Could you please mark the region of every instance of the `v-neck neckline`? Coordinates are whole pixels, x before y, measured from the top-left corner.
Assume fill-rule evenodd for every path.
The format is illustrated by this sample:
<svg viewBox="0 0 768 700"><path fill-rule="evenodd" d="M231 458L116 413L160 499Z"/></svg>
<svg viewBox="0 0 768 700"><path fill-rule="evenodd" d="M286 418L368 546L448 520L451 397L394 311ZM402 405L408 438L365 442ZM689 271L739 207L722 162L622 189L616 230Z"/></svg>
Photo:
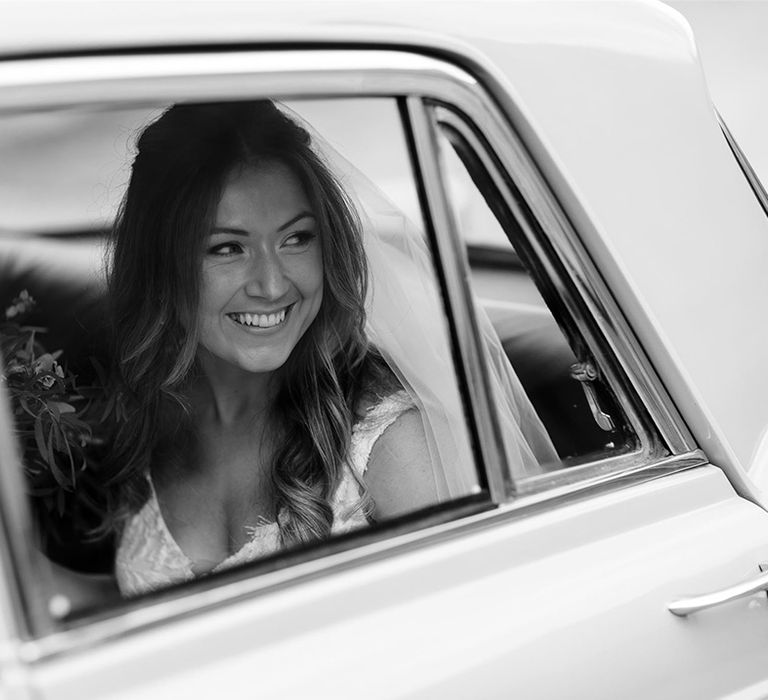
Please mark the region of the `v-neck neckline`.
<svg viewBox="0 0 768 700"><path fill-rule="evenodd" d="M191 573L196 576L213 573L223 568L228 564L237 559L246 548L251 545L266 532L278 528L278 522L269 521L253 526L246 526L246 530L249 534L249 538L234 552L209 568L207 565L215 560L193 560L181 547L168 526L160 505L151 475L148 475L147 479L150 487L150 500L162 533L167 541L186 563Z"/></svg>

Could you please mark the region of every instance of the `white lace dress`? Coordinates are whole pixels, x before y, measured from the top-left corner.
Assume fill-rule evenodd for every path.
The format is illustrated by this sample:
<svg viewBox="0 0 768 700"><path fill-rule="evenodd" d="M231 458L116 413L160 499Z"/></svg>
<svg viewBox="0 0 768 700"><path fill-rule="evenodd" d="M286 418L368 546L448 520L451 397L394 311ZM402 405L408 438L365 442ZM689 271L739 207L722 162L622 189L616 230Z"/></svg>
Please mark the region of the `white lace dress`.
<svg viewBox="0 0 768 700"><path fill-rule="evenodd" d="M120 592L126 596L135 595L193 579L203 572L216 572L251 561L278 551L280 547L278 524L271 521L248 529L249 539L241 548L213 568L196 566L195 562L186 556L172 536L163 518L154 489L150 488L149 500L129 521L124 529L116 552L115 572ZM391 395L369 408L365 416L355 424L351 438L350 453L343 477L331 501L334 517L331 534L342 534L367 525L366 519L359 507L360 493L357 481L352 471L361 479L365 473L374 444L389 426L406 411L415 406L405 391Z"/></svg>

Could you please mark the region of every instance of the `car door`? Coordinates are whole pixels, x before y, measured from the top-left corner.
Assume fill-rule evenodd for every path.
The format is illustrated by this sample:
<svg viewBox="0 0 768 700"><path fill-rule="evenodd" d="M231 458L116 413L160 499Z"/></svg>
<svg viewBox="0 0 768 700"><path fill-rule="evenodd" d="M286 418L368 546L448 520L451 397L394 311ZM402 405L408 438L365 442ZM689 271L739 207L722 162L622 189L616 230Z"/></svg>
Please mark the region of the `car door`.
<svg viewBox="0 0 768 700"><path fill-rule="evenodd" d="M272 97L306 109L315 128L347 130L342 117L355 99L370 98L387 109L407 158L387 167L399 171L392 183L381 183L426 230L445 307L445 346L453 359L456 390L463 398L480 488L476 494L378 528L148 596L72 607L35 542L8 411L0 417L2 440L5 644L0 672L6 696L50 698L286 697L716 697L740 691L757 695L765 677L768 625L765 594L759 592L683 617L670 613L671 602L757 578L768 555L768 513L737 495L728 479L698 448L617 305L509 121L475 74L420 50L342 48L135 53L14 60L0 77L1 115L21 121L45 114L101 113L189 101ZM519 368L540 352L556 359L520 376L563 458L534 475L519 475L510 461L487 381L487 358L476 336L481 312L512 333L500 339ZM462 192L495 221L513 251L485 262L463 244L456 185L463 180ZM362 129L361 151L371 150L383 132ZM527 353L515 344L535 320ZM412 181L412 193L402 195L402 178ZM553 375L536 384L542 366Z"/></svg>

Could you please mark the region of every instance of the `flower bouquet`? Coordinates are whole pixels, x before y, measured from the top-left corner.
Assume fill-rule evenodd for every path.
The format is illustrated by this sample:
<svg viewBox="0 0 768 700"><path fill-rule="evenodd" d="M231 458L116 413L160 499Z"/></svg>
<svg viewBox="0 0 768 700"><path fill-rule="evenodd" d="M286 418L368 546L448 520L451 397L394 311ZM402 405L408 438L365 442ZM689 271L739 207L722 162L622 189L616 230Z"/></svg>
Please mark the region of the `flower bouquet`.
<svg viewBox="0 0 768 700"><path fill-rule="evenodd" d="M103 425L112 408L106 398L106 376L102 368L92 359L102 385L82 387L78 385L77 378L62 362L61 351L48 351L42 342L47 329L22 322L36 304L34 300L25 289L6 308L0 324L0 347L3 363L3 373L0 378L10 399L17 437L29 490L41 521L41 534L44 539L61 531L60 523L65 517L74 531L87 532L100 506L89 493L88 478L98 466L99 447L105 440L94 428Z"/></svg>

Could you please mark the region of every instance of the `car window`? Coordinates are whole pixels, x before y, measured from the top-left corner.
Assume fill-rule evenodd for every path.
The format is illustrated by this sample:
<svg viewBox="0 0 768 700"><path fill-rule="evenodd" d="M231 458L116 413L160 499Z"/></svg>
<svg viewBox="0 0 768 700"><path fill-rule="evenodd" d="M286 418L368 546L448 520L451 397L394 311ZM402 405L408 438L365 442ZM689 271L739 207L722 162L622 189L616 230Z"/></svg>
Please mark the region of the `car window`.
<svg viewBox="0 0 768 700"><path fill-rule="evenodd" d="M196 574L199 561L183 523L184 505L174 514L179 466L168 477L150 463L146 477L123 487L138 499L116 529L103 531L101 517L117 494L103 487L102 472L112 468L114 479L122 479L120 468L110 462L111 449L137 406L112 381L116 363L105 281L111 256L119 253L107 243L137 159L137 136L170 107L167 103L130 108L103 105L3 116L0 143L0 296L5 317L2 329L5 393L9 395L36 533L53 570L53 587L69 602L56 608L66 617L121 600L107 581L115 565L129 568L143 550L170 551ZM368 252L367 343L382 355L387 376L353 406L350 447L334 491L324 497L331 510L330 536L346 542L353 533L385 527L403 517L411 518L405 530L448 518L451 503L488 501L485 474L475 466L476 448L462 373L456 370L454 341L422 222L418 195L398 105L394 99L352 99L344 100L296 100L279 104L283 113L309 131L317 152L330 166L359 215L364 236L376 237ZM410 460L409 445L430 484L422 498L384 484L395 495L367 506L367 489L381 488L365 467L374 460ZM207 569L214 574L231 570L236 564L268 559L279 553L277 524L246 521L249 536L231 548L225 567ZM151 455L183 454L180 444L199 439L194 431L177 433L178 424L164 426L170 437L159 437ZM231 241L215 236L216 266L235 249L244 257L244 237ZM122 582L131 596L163 587L128 576ZM292 238L278 248L283 261L298 260L301 250ZM272 316L247 318L244 310L231 314L239 325L273 324ZM405 449L385 445L384 436L401 428ZM341 267L329 254L325 269ZM380 270L388 265L397 273L391 278ZM195 506L201 514L209 501L205 498ZM174 266L163 262L170 276ZM224 293L238 294L234 285ZM196 481L190 491L202 490ZM149 252L143 262L152 265Z"/></svg>
<svg viewBox="0 0 768 700"><path fill-rule="evenodd" d="M503 348L554 445L557 457L542 465L542 472L554 472L635 452L639 446L637 432L601 368L563 303L551 271L543 269L541 252L533 250L523 231L524 221L510 208L501 191L499 173L494 167L491 154L471 126L449 110L439 108L435 114L435 134L442 177L458 234L465 243L471 283L478 314L487 314ZM512 464L512 475L519 481L542 474L516 473Z"/></svg>

